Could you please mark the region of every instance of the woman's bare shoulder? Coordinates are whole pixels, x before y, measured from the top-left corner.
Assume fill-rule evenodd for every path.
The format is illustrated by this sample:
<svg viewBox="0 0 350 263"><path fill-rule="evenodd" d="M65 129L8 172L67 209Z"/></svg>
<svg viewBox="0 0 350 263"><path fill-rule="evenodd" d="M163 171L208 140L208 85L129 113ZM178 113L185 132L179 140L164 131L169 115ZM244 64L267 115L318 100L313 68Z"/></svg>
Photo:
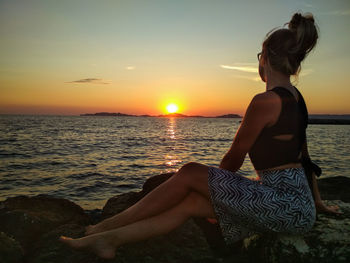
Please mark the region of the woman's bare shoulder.
<svg viewBox="0 0 350 263"><path fill-rule="evenodd" d="M255 123L259 123L264 126L270 125L276 121L280 113L282 104L280 98L276 93L267 91L268 92L263 92L255 95L250 104L248 108L246 113L247 117Z"/></svg>
<svg viewBox="0 0 350 263"><path fill-rule="evenodd" d="M260 102L267 102L276 101L280 101L280 97L274 92L268 91L267 91L260 93L256 94L253 98L253 101Z"/></svg>
<svg viewBox="0 0 350 263"><path fill-rule="evenodd" d="M281 102L280 98L275 92L265 91L266 92L259 93L254 96L251 102L251 105L255 105L257 107L262 108L269 111L269 110L273 110L274 111L280 109L281 106Z"/></svg>

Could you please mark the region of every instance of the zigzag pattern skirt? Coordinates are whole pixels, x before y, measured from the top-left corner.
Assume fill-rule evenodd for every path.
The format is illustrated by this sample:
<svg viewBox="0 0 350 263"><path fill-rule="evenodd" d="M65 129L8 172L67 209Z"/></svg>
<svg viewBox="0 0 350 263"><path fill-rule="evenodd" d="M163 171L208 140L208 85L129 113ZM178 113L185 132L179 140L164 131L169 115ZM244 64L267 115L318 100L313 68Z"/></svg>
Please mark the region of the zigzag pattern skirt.
<svg viewBox="0 0 350 263"><path fill-rule="evenodd" d="M211 199L212 204L224 238L227 244L232 243L255 233L273 232L277 233L302 234L311 230L316 218L316 211L311 191L303 168L291 168L280 170L263 171L256 180L249 179L238 172L234 173L230 171L214 167L209 167L208 178L208 182Z"/></svg>

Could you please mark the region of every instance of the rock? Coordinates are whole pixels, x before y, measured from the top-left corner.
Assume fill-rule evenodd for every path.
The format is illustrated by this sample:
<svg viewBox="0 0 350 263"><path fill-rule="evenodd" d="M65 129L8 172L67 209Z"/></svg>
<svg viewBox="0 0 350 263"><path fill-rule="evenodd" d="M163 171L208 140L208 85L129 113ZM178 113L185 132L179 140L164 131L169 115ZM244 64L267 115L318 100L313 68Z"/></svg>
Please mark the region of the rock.
<svg viewBox="0 0 350 263"><path fill-rule="evenodd" d="M89 263L100 262L101 260L91 252L75 250L68 247L64 244L59 241L59 237L62 235L77 238L84 236L85 227L79 225L73 224L68 224L66 225L62 225L55 229L43 235L40 241L36 245L30 257L29 263L48 263L46 262L55 263L60 263L64 262L75 263Z"/></svg>
<svg viewBox="0 0 350 263"><path fill-rule="evenodd" d="M134 204L159 185L169 179L174 173L165 173L167 174L162 174L150 177L144 184L141 192L131 192L120 194L109 199L105 205L102 210L102 219L110 217L126 209Z"/></svg>
<svg viewBox="0 0 350 263"><path fill-rule="evenodd" d="M232 254L233 251L228 247L226 245L223 237L218 223L211 223L205 218L193 218L196 224L201 230L206 239L208 244L215 255L220 256L227 256L228 254Z"/></svg>
<svg viewBox="0 0 350 263"><path fill-rule="evenodd" d="M142 198L142 196L140 192L130 192L126 193L120 194L109 199L105 205L102 210L102 216L101 214L102 219L105 219L110 217L126 209L134 204Z"/></svg>
<svg viewBox="0 0 350 263"><path fill-rule="evenodd" d="M39 239L41 235L53 228L54 226L50 221L44 218L40 218L39 216L28 214L27 212L15 210L16 211L8 211L0 214L0 231L4 232L15 239L20 243L23 248L25 252L30 251L33 244Z"/></svg>
<svg viewBox="0 0 350 263"><path fill-rule="evenodd" d="M317 251L331 247L334 249L329 249L323 254L333 256L336 252L341 263L341 258L346 258L350 248L345 246L346 242L337 249L332 245L338 242L337 238L341 234L347 236L343 239L350 242L349 232L341 232L341 229L334 228L332 233L333 239L326 242L318 241L325 233L321 234L318 229L326 230L329 224L333 227L332 223L342 226L346 226L350 217L347 211L347 204L340 201L334 201L344 210L344 214L333 219L335 221L330 222L332 215L318 215L318 220L313 230L303 237L287 236L265 235L258 235L244 241L245 247L240 248L238 243L231 247L225 246L223 239L217 224L211 224L205 219L194 218L194 222L203 231L199 232L192 232L197 236L201 236L206 238L207 242L216 256L206 259L213 262L221 258L226 262L230 262L234 260L237 262L247 262L251 260L255 261L262 256L268 262L272 261L277 262L281 261L283 257L288 257L287 262L307 262L311 257L313 261L328 262L324 258L320 258ZM145 183L141 192L137 193L128 193L116 196L109 200L103 210L104 218L111 216L122 211L136 202L159 185L171 177L173 173L163 174L149 178ZM318 180L319 186L324 188L322 192L322 197L332 193L334 197L340 196L347 200L345 188L349 185L350 179L343 177L338 178L327 178ZM127 251L132 250L140 253L144 253L141 247L151 243L143 242L143 246L130 247L130 245L125 246ZM302 253L305 248L305 243L308 247L308 251L313 251L313 254L309 254ZM161 242L160 246L162 246L169 240L166 239ZM141 255L149 255L145 258L154 258L146 253ZM317 243L320 247L309 245ZM148 247L146 250L151 251L153 247ZM252 256L249 260L248 255ZM343 189L338 191L335 189ZM170 248L165 248L170 251ZM147 260L141 262L148 262Z"/></svg>
<svg viewBox="0 0 350 263"><path fill-rule="evenodd" d="M25 252L26 253L31 250L36 241L45 233L61 225L69 223L85 224L85 225L89 223L89 218L81 207L65 199L51 197L46 195L41 195L33 197L21 196L10 198L0 203L0 231L4 232L8 235L16 239L22 246Z"/></svg>
<svg viewBox="0 0 350 263"><path fill-rule="evenodd" d="M191 220L182 226L166 235L160 236L144 241L126 245L117 249L117 253L115 258L109 262L121 263L138 262L136 263L157 262L189 262L203 262L202 259L211 258L211 254L205 240L197 226ZM70 224L68 225L63 225L43 235L41 239L34 250L29 263L44 263L48 262L53 263L67 262L76 263L94 263L105 262L93 254L86 251L73 250L67 247L58 241L59 236L64 235L76 238L84 235L84 227L77 225Z"/></svg>
<svg viewBox="0 0 350 263"><path fill-rule="evenodd" d="M170 233L144 241L125 245L117 249L116 258L110 261L115 263L130 262L144 263L149 262L224 263L235 262L297 262L330 262L334 263L350 262L350 204L339 200L326 201L327 205L338 204L344 215L319 214L314 227L310 232L302 236L261 234L247 238L239 247L239 243L231 247L225 246L218 225L210 223L205 219L192 219ZM9 255L14 254L6 262L15 262L38 263L48 262L91 263L100 263L105 262L89 252L72 250L57 240L60 235L75 237L84 237L85 225L91 222L95 222L114 215L131 206L160 184L170 178L172 174L163 174L151 178L145 182L142 191L122 194L109 199L102 211L97 209L85 212L78 206L67 200L46 196L10 198L0 204L0 231L5 232L0 235L0 262ZM343 178L332 179L327 178L319 180L319 185L327 185L324 191L321 190L322 197L329 189L331 193L336 194L336 188L333 183L342 189L341 197L346 198L346 186L348 180ZM21 247L25 248L24 261ZM217 253L213 254L210 248ZM18 251L9 253L7 251Z"/></svg>
<svg viewBox="0 0 350 263"><path fill-rule="evenodd" d="M128 244L119 248L118 247L116 258L118 258L118 262L138 262L142 263L151 262L204 262L204 259L209 259L212 255L207 243L199 227L195 224L193 220L190 220L171 233L133 244ZM118 195L109 199L103 209L102 214L102 218L107 218L121 212L135 203L156 187L171 177L172 173L168 173L152 177L146 181L141 192L131 192Z"/></svg>
<svg viewBox="0 0 350 263"><path fill-rule="evenodd" d="M154 176L153 176L146 180L146 181L143 185L142 190L141 192L143 196L145 195L164 182L170 178L175 173L164 173L166 174L162 174Z"/></svg>
<svg viewBox="0 0 350 263"><path fill-rule="evenodd" d="M12 238L11 238L4 233L0 231L0 256L1 262L12 263L19 263L23 261L23 251L20 245L17 241Z"/></svg>
<svg viewBox="0 0 350 263"><path fill-rule="evenodd" d="M249 254L252 261L267 262L277 262L294 263L299 262L316 263L323 263L330 262L335 263L350 262L350 204L339 200L335 201L324 201L329 205L338 204L344 215L333 215L319 214L319 218L311 231L302 236L284 235L255 235L244 240L244 247L243 252Z"/></svg>
<svg viewBox="0 0 350 263"><path fill-rule="evenodd" d="M96 224L102 220L102 209L94 209L92 210L85 210L85 213L89 216L90 220L90 224Z"/></svg>
<svg viewBox="0 0 350 263"><path fill-rule="evenodd" d="M53 197L48 195L38 195L33 197L24 196L20 196L9 198L2 202L0 204L1 211L7 210L16 211L24 211L31 215L33 215L48 219L50 221L57 226L60 225L70 223L87 224L89 221L89 219L82 208L76 204L66 199Z"/></svg>
<svg viewBox="0 0 350 263"><path fill-rule="evenodd" d="M184 262L188 263L195 262L205 262L206 259L212 259L212 254L208 245L200 230L192 220L189 221L168 234L156 237L140 242L125 245L117 249L116 262L121 263L127 263L131 262L146 263L163 262L180 263Z"/></svg>
<svg viewBox="0 0 350 263"><path fill-rule="evenodd" d="M344 202L350 203L350 193L349 189L350 183L350 178L343 176L335 176L337 177L333 177L327 178L317 179L318 185L322 199L327 200L341 200Z"/></svg>

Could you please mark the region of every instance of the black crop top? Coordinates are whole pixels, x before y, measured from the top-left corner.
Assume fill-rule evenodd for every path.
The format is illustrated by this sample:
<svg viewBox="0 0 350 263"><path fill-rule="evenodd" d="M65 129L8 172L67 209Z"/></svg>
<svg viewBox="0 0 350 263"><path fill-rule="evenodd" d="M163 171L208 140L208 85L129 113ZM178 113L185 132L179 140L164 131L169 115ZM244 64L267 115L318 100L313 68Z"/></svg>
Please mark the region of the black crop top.
<svg viewBox="0 0 350 263"><path fill-rule="evenodd" d="M296 163L301 162L300 154L306 135L306 129L308 121L308 115L306 106L303 98L299 91L295 88L299 96L299 100L297 101L291 92L285 88L281 87L276 87L271 90L280 96L282 102L281 111L277 121L273 126L264 128L256 140L249 152L249 156L256 170L262 170L290 163ZM279 135L292 135L293 137L289 140L284 140L273 138Z"/></svg>

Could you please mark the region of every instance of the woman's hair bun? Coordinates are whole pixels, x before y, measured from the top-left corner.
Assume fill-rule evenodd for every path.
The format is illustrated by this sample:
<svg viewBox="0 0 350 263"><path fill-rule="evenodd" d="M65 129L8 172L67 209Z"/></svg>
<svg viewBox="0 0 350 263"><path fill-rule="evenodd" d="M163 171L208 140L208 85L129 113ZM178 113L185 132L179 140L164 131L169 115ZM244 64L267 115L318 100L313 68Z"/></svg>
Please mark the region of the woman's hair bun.
<svg viewBox="0 0 350 263"><path fill-rule="evenodd" d="M289 23L289 29L294 32L296 32L296 31L300 24L303 17L300 13L295 13L292 18L290 22Z"/></svg>
<svg viewBox="0 0 350 263"><path fill-rule="evenodd" d="M299 13L295 13L292 17L291 21L287 23L288 27L270 31L266 36L266 38L263 43L263 54L268 60L271 66L276 70L288 75L296 75L300 70L300 64L311 50L315 47L318 37L318 31L312 14L308 13L304 14Z"/></svg>
<svg viewBox="0 0 350 263"><path fill-rule="evenodd" d="M300 62L304 59L307 54L313 49L317 42L318 36L318 32L312 13L305 13L304 15L300 13L295 13L292 17L291 21L288 24L288 29L294 33L296 37L296 45L290 52L298 55Z"/></svg>

